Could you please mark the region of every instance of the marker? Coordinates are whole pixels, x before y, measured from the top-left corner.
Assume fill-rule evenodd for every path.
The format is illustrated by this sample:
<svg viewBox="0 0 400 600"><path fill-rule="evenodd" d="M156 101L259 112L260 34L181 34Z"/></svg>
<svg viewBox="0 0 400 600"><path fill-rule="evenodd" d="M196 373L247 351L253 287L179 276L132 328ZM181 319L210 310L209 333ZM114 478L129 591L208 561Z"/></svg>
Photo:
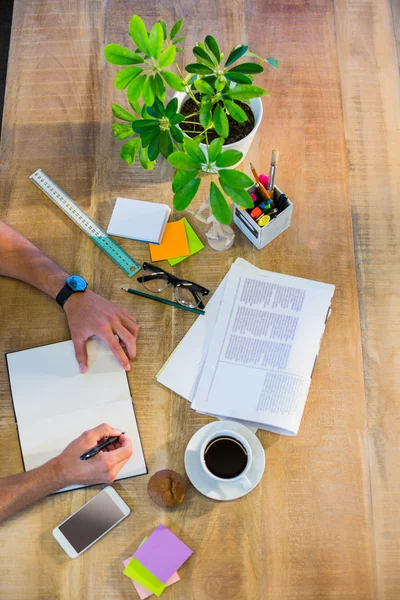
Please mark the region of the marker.
<svg viewBox="0 0 400 600"><path fill-rule="evenodd" d="M261 208L257 207L250 212L250 216L254 219L256 220L258 217L262 215L262 211Z"/></svg>
<svg viewBox="0 0 400 600"><path fill-rule="evenodd" d="M259 227L263 227L268 224L270 220L270 216L265 214L264 214L258 218L257 221L256 221L259 226Z"/></svg>
<svg viewBox="0 0 400 600"><path fill-rule="evenodd" d="M101 450L114 443L118 441L119 440L119 436L113 436L89 450L80 456L80 460L86 460L91 458L98 454ZM122 432L121 435L124 435L124 432Z"/></svg>

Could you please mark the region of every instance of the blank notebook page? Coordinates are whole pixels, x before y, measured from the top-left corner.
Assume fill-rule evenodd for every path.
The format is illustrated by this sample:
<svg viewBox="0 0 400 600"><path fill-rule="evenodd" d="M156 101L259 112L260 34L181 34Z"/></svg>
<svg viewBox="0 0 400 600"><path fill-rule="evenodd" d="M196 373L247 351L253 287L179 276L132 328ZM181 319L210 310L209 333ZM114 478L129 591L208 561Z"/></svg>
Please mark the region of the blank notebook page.
<svg viewBox="0 0 400 600"><path fill-rule="evenodd" d="M119 473L117 479L143 474L147 472L126 374L108 347L100 340L96 338L88 342L88 371L83 375L79 373L72 342L68 341L18 352L6 354L13 401L25 469L29 470L39 466L57 455L74 439L86 430L97 426L105 422L115 428L125 432L132 441L133 449L132 456Z"/></svg>

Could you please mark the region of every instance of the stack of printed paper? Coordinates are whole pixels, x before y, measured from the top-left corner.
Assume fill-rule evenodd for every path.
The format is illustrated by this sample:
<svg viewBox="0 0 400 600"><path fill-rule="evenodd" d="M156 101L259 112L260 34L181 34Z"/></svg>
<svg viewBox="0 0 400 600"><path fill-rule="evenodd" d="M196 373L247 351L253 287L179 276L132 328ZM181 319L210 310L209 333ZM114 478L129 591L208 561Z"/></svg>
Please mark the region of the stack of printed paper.
<svg viewBox="0 0 400 600"><path fill-rule="evenodd" d="M314 368L335 288L332 285L262 270L241 259L237 259L207 305L205 316L199 317L157 376L157 380L191 402L197 412L227 419L241 420L253 430L261 428L288 435L297 435Z"/></svg>
<svg viewBox="0 0 400 600"><path fill-rule="evenodd" d="M145 538L133 556L123 561L125 568L123 573L132 580L141 600L144 600L154 594L159 597L166 587L180 580L177 571L191 555L192 551L164 525L159 525L148 538Z"/></svg>

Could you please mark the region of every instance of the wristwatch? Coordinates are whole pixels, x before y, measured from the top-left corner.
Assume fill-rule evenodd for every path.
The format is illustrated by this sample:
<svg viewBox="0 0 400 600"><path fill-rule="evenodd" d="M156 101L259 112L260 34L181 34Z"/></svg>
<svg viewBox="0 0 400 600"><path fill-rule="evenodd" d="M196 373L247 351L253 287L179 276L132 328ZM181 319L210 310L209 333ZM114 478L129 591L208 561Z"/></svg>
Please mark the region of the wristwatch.
<svg viewBox="0 0 400 600"><path fill-rule="evenodd" d="M87 287L87 282L81 277L77 275L72 275L67 278L64 286L56 296L56 302L63 308L65 303L70 296L75 293L80 292L84 292Z"/></svg>

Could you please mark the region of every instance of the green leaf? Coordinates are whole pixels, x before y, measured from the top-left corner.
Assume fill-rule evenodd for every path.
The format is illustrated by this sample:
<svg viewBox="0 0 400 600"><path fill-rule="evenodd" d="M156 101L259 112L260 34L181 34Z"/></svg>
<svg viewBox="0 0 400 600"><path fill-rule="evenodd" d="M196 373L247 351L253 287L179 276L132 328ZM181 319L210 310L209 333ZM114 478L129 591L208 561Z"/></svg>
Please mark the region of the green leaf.
<svg viewBox="0 0 400 600"><path fill-rule="evenodd" d="M218 45L216 41L211 35L207 35L205 39L205 43L206 45L213 54L215 57L218 63L220 62L221 58L219 49Z"/></svg>
<svg viewBox="0 0 400 600"><path fill-rule="evenodd" d="M200 63L191 63L193 64L189 64L184 68L190 73L194 73L203 75L204 74L212 74L213 70L209 67Z"/></svg>
<svg viewBox="0 0 400 600"><path fill-rule="evenodd" d="M185 117L179 113L176 114L170 118L170 123L174 125L176 125L184 121Z"/></svg>
<svg viewBox="0 0 400 600"><path fill-rule="evenodd" d="M146 110L148 114L156 119L159 119L163 116L154 108L154 104L152 107L147 107L146 105Z"/></svg>
<svg viewBox="0 0 400 600"><path fill-rule="evenodd" d="M159 121L155 119L145 119L143 120L136 120L132 125L133 130L137 133L141 133L143 131L157 127L159 127Z"/></svg>
<svg viewBox="0 0 400 600"><path fill-rule="evenodd" d="M232 215L230 207L227 203L225 198L220 190L214 182L210 182L210 194L209 194L211 210L214 216L220 223L225 224L229 224L232 219Z"/></svg>
<svg viewBox="0 0 400 600"><path fill-rule="evenodd" d="M248 176L240 171L232 170L220 170L218 174L221 180L225 182L229 185L236 188L248 188L255 184L252 179Z"/></svg>
<svg viewBox="0 0 400 600"><path fill-rule="evenodd" d="M189 205L193 199L197 192L200 185L200 178L196 178L183 188L174 195L173 202L174 208L179 211L185 210Z"/></svg>
<svg viewBox="0 0 400 600"><path fill-rule="evenodd" d="M278 60L274 58L264 58L265 62L269 63L273 68L277 69L278 67Z"/></svg>
<svg viewBox="0 0 400 600"><path fill-rule="evenodd" d="M221 152L223 144L224 144L224 139L222 138L217 138L212 141L208 147L208 154L209 162L212 163L217 159Z"/></svg>
<svg viewBox="0 0 400 600"><path fill-rule="evenodd" d="M141 147L139 151L139 160L143 168L147 170L153 170L154 168L154 162L149 160L147 148L146 148Z"/></svg>
<svg viewBox="0 0 400 600"><path fill-rule="evenodd" d="M230 98L242 100L249 100L253 98L262 96L267 94L268 95L267 91L259 87L252 85L243 84L239 84L232 88L227 94Z"/></svg>
<svg viewBox="0 0 400 600"><path fill-rule="evenodd" d="M224 138L227 138L229 134L229 122L225 112L221 105L217 105L214 111L213 124L214 128L218 135Z"/></svg>
<svg viewBox="0 0 400 600"><path fill-rule="evenodd" d="M182 143L184 138L182 131L174 125L170 125L170 130L171 134L175 141L179 142L177 143Z"/></svg>
<svg viewBox="0 0 400 600"><path fill-rule="evenodd" d="M249 119L245 111L233 101L226 99L224 99L224 104L229 114L232 118L238 122L244 122Z"/></svg>
<svg viewBox="0 0 400 600"><path fill-rule="evenodd" d="M118 123L114 123L112 126L113 131L115 139L121 140L125 139L133 135L134 133L131 125L122 124Z"/></svg>
<svg viewBox="0 0 400 600"><path fill-rule="evenodd" d="M150 55L149 40L146 28L144 23L142 19L137 15L131 17L129 28L129 32L133 40L141 52L145 53L146 55Z"/></svg>
<svg viewBox="0 0 400 600"><path fill-rule="evenodd" d="M223 90L226 84L226 80L224 76L222 79L218 79L215 84L215 88L217 92L219 92ZM203 80L202 80L203 82L205 81Z"/></svg>
<svg viewBox="0 0 400 600"><path fill-rule="evenodd" d="M223 189L228 196L232 199L234 203L238 204L241 208L254 208L254 203L248 192L243 189L235 188L230 186L220 179L220 183Z"/></svg>
<svg viewBox="0 0 400 600"><path fill-rule="evenodd" d="M159 137L161 131L159 127L143 130L140 133L140 137L142 142L142 146L145 147L149 146L149 145L154 138Z"/></svg>
<svg viewBox="0 0 400 600"><path fill-rule="evenodd" d="M226 74L225 72L225 77L229 80L238 83L250 84L252 83L252 79L241 73L233 72L227 72Z"/></svg>
<svg viewBox="0 0 400 600"><path fill-rule="evenodd" d="M194 55L202 61L206 62L209 66L214 67L214 64L211 58L207 53L205 50L198 46L195 46L192 51Z"/></svg>
<svg viewBox="0 0 400 600"><path fill-rule="evenodd" d="M104 49L104 54L106 59L109 63L117 65L121 65L138 64L143 62L143 58L131 50L125 48L117 44L108 44Z"/></svg>
<svg viewBox="0 0 400 600"><path fill-rule="evenodd" d="M161 102L159 98L156 97L154 102L153 107L160 115L165 116L165 111L163 103Z"/></svg>
<svg viewBox="0 0 400 600"><path fill-rule="evenodd" d="M164 39L162 26L159 22L155 23L150 32L149 41L149 48L151 57L157 60L160 56L162 49Z"/></svg>
<svg viewBox="0 0 400 600"><path fill-rule="evenodd" d="M183 37L180 37L174 40L174 44L176 45L176 44L181 42L181 41L185 40L186 36L181 36ZM179 50L177 47L177 51Z"/></svg>
<svg viewBox="0 0 400 600"><path fill-rule="evenodd" d="M225 64L225 68L226 67L230 65L244 55L248 49L248 45L239 44L232 49Z"/></svg>
<svg viewBox="0 0 400 600"><path fill-rule="evenodd" d="M182 52L183 51L182 48L178 47L176 47L176 52Z"/></svg>
<svg viewBox="0 0 400 600"><path fill-rule="evenodd" d="M128 165L132 165L135 161L137 152L141 144L140 138L136 138L124 144L121 148L120 152L120 156Z"/></svg>
<svg viewBox="0 0 400 600"><path fill-rule="evenodd" d="M242 152L232 149L231 150L227 150L223 152L219 156L216 161L216 166L220 168L225 167L230 167L237 164L241 160L243 156Z"/></svg>
<svg viewBox="0 0 400 600"><path fill-rule="evenodd" d="M173 152L174 148L170 138L170 135L168 131L162 131L160 135L160 150L162 155L166 158Z"/></svg>
<svg viewBox="0 0 400 600"><path fill-rule="evenodd" d="M199 79L194 81L194 85L197 90L202 93L207 94L213 94L214 92L212 87L207 83L203 80Z"/></svg>
<svg viewBox="0 0 400 600"><path fill-rule="evenodd" d="M182 170L199 169L199 162L193 160L184 152L173 152L168 158L168 162L178 170Z"/></svg>
<svg viewBox="0 0 400 600"><path fill-rule="evenodd" d="M165 110L166 116L170 119L176 114L178 106L178 102L177 98L172 98L168 104L167 105Z"/></svg>
<svg viewBox="0 0 400 600"><path fill-rule="evenodd" d="M156 73L154 77L154 84L155 88L156 99L158 98L163 102L165 101L166 95L166 88L163 80L159 73Z"/></svg>
<svg viewBox="0 0 400 600"><path fill-rule="evenodd" d="M174 45L170 45L161 55L159 61L159 66L160 68L164 68L170 66L173 62L175 58L176 54L176 49Z"/></svg>
<svg viewBox="0 0 400 600"><path fill-rule="evenodd" d="M176 36L180 30L184 22L184 19L179 19L174 25L171 30L170 39L173 40Z"/></svg>
<svg viewBox="0 0 400 600"><path fill-rule="evenodd" d="M248 63L243 63L229 69L228 74L232 73L233 72L239 72L245 74L255 74L260 73L264 71L264 69L261 64L255 63L250 62Z"/></svg>
<svg viewBox="0 0 400 600"><path fill-rule="evenodd" d="M168 71L161 71L161 74L166 82L173 90L178 91L185 91L186 89L184 82L175 74Z"/></svg>
<svg viewBox="0 0 400 600"><path fill-rule="evenodd" d="M164 20L160 19L159 22L161 25L163 30L163 34L164 40L166 40L168 36L166 23L165 22Z"/></svg>
<svg viewBox="0 0 400 600"><path fill-rule="evenodd" d="M199 172L198 170L190 170L186 171L176 171L172 181L172 189L174 193L176 193L187 185L196 177Z"/></svg>
<svg viewBox="0 0 400 600"><path fill-rule="evenodd" d="M132 81L134 79L143 72L143 68L135 67L128 67L119 71L116 76L114 82L116 89L121 90L126 88Z"/></svg>
<svg viewBox="0 0 400 600"><path fill-rule="evenodd" d="M148 156L151 161L156 160L156 159L159 154L160 150L159 146L160 140L161 135L156 135L158 136L153 137L148 146Z"/></svg>
<svg viewBox="0 0 400 600"><path fill-rule="evenodd" d="M207 163L206 157L201 149L198 144L194 140L189 137L186 137L183 143L184 145L184 150L189 157L196 162Z"/></svg>
<svg viewBox="0 0 400 600"><path fill-rule="evenodd" d="M112 104L112 111L115 117L121 120L126 121L131 123L132 122L136 120L136 117L122 107L116 104Z"/></svg>
<svg viewBox="0 0 400 600"><path fill-rule="evenodd" d="M147 77L146 75L141 75L133 80L129 85L127 93L128 100L130 104L134 103L136 105L139 98L142 92L144 84L145 84ZM132 107L137 110L136 106Z"/></svg>
<svg viewBox="0 0 400 600"><path fill-rule="evenodd" d="M199 113L199 118L200 124L204 127L202 128L206 128L210 126L212 121L211 106L211 102L205 102L201 107Z"/></svg>
<svg viewBox="0 0 400 600"><path fill-rule="evenodd" d="M144 85L142 92L142 96L144 101L147 106L152 106L154 102L155 98L155 96L153 86L153 79L151 75L150 77L148 77Z"/></svg>

